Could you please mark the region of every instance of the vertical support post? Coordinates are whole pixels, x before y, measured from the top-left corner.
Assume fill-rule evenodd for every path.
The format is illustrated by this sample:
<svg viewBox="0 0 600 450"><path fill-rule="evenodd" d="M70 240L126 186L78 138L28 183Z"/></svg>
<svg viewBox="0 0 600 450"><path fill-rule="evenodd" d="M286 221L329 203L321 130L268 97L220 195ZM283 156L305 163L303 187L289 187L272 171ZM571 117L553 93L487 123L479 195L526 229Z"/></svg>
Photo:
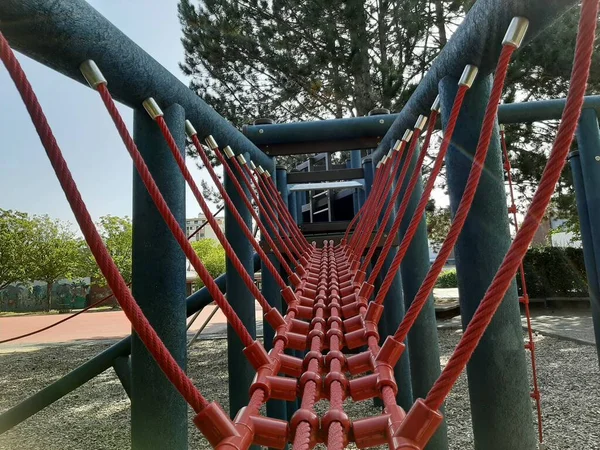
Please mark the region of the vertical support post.
<svg viewBox="0 0 600 450"><path fill-rule="evenodd" d="M298 222L298 213L296 192L289 192L288 195L288 200L289 210L292 217L297 224Z"/></svg>
<svg viewBox="0 0 600 450"><path fill-rule="evenodd" d="M304 197L305 199L305 193L302 191L298 191L294 193L294 194L296 198L297 214L297 222L299 225L303 223L304 220L303 215L302 207L305 202Z"/></svg>
<svg viewBox="0 0 600 450"><path fill-rule="evenodd" d="M353 196L354 214L356 214L365 200L365 194L363 189L357 188L354 193ZM361 168L361 150L350 150L350 168Z"/></svg>
<svg viewBox="0 0 600 450"><path fill-rule="evenodd" d="M288 195L287 171L285 167L277 164L274 175L274 179L278 192L281 193L281 196L284 202L285 206L289 208ZM298 408L298 400L286 402L287 410L287 417L291 418ZM289 350L290 354L301 358L305 355L298 351Z"/></svg>
<svg viewBox="0 0 600 450"><path fill-rule="evenodd" d="M242 353L244 346L229 323L227 328L228 350L229 400L231 417L235 416L239 409L247 405L249 400L249 388L255 373L253 368ZM253 338L256 336L255 300L231 262L227 257L226 268L227 299ZM250 243L245 237L229 208L225 208L225 235L246 271L253 277L254 272L253 257L253 250ZM247 226L251 229L251 216L242 199L229 176L224 171L224 188ZM247 186L244 185L244 195L249 196ZM244 157L249 160L247 153Z"/></svg>
<svg viewBox="0 0 600 450"><path fill-rule="evenodd" d="M529 450L536 449L529 385L516 283L512 284L468 365L467 370L475 446L476 450L504 450L510 448ZM493 278L510 244L510 237L498 127L495 129L481 179L470 213L455 248L461 312L463 329L467 326ZM461 199L477 144L492 80L491 75L477 80L467 93L446 160L446 167L451 210L454 215ZM442 109L442 123L445 128L458 85L456 78L446 77L440 81L440 93Z"/></svg>
<svg viewBox="0 0 600 450"><path fill-rule="evenodd" d="M571 165L579 215L582 241L589 288L597 351L600 359L600 230L592 224L600 224L600 132L596 112L592 109L583 109L577 133L579 152L571 158Z"/></svg>
<svg viewBox="0 0 600 450"><path fill-rule="evenodd" d="M364 173L365 191L365 200L370 193L373 184L374 174L374 169L372 160L371 156L366 156L362 161L362 165Z"/></svg>
<svg viewBox="0 0 600 450"><path fill-rule="evenodd" d="M440 374L440 358L434 301L431 295L408 334L409 355L413 398L425 398L431 387ZM426 221L423 215L412 242L407 251L401 266L401 273L404 292L405 308L409 308L430 267ZM421 176L414 189L402 221L399 234L400 238L404 235L412 218L423 191ZM444 421L427 445L427 450L446 450L448 446L446 421ZM418 152L418 148L410 163L411 165L407 174L407 180L415 169ZM399 204L405 195L407 181L399 197Z"/></svg>
<svg viewBox="0 0 600 450"><path fill-rule="evenodd" d="M387 335L392 334L398 327L404 316L405 312L401 273L398 271L395 275L390 289L384 301L385 312L381 321L379 331L383 342ZM410 353L408 342L405 342L406 348L394 369L394 373L398 386L398 392L396 398L399 405L405 410L409 410L413 403L413 398L411 382ZM397 247L392 247L389 252L386 258L380 274L377 279L376 293L379 288L384 278L389 271L394 258L397 252ZM382 215L388 206L394 209L386 225L384 237L389 235L393 223L396 217L396 204L389 204L390 199L388 199L382 211ZM384 193L384 198L390 196L398 180L396 179L389 188L389 192ZM400 163L405 164L405 159ZM377 253L376 258L380 257ZM378 244L374 242L373 245Z"/></svg>
<svg viewBox="0 0 600 450"><path fill-rule="evenodd" d="M271 306L276 307L283 315L283 304L280 290L274 278L265 265L261 263L262 293ZM287 420L286 406L286 402L281 400L269 400L267 403L267 416ZM263 325L264 345L268 351L272 348L275 333L267 321L263 319ZM281 270L280 264L271 249L267 254L270 261L277 270ZM261 213L261 219L273 237L277 230L271 230L266 221ZM272 174L276 171L274 163L269 167L263 167ZM261 244L266 246L266 239L261 235ZM261 198L261 202L267 202L267 198Z"/></svg>
<svg viewBox="0 0 600 450"><path fill-rule="evenodd" d="M133 293L143 312L179 365L186 369L186 311L185 256L158 212L138 174L134 169L133 182L133 209L132 213L133 233L132 253L133 265L132 279ZM131 381L131 433L132 449L188 449L187 404L167 379L136 334L132 332ZM144 110L134 110L134 139L163 196L180 225L185 227L185 181L156 124ZM185 141L184 125L185 111L181 106L175 104L164 110L164 117L183 156Z"/></svg>

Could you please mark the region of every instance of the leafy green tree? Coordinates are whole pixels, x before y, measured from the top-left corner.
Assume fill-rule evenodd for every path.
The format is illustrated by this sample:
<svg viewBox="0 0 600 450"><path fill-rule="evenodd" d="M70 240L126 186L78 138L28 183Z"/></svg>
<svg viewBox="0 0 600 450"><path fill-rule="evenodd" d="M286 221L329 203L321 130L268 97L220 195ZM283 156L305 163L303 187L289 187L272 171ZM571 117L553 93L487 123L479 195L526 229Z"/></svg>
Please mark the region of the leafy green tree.
<svg viewBox="0 0 600 450"><path fill-rule="evenodd" d="M68 224L59 220L52 219L46 215L41 216L35 216L31 219L33 227L34 236L32 241L30 258L32 258L31 270L28 279L33 280L39 280L47 283L47 287L44 309L49 312L52 301L52 289L56 281L63 278L69 278L78 275L80 252L80 244L74 233Z"/></svg>
<svg viewBox="0 0 600 450"><path fill-rule="evenodd" d="M437 208L434 200L430 200L426 208L426 217L428 237L430 245L435 251L439 251L447 235L451 225L451 216L449 207Z"/></svg>
<svg viewBox="0 0 600 450"><path fill-rule="evenodd" d="M0 290L12 283L28 280L31 267L31 248L34 235L32 222L27 214L16 211L0 209Z"/></svg>
<svg viewBox="0 0 600 450"><path fill-rule="evenodd" d="M97 228L108 250L124 279L127 283L131 282L132 276L132 225L131 220L128 216L122 217L107 215L101 217L97 224ZM95 285L106 286L106 281L104 277L101 273L90 251L85 242L82 242L80 249L81 254L80 259L80 267L79 272L91 277Z"/></svg>
<svg viewBox="0 0 600 450"><path fill-rule="evenodd" d="M225 251L218 241L207 238L192 242L192 246L210 274L213 279L226 272L226 264ZM196 288L202 288L203 284L200 280L197 284Z"/></svg>

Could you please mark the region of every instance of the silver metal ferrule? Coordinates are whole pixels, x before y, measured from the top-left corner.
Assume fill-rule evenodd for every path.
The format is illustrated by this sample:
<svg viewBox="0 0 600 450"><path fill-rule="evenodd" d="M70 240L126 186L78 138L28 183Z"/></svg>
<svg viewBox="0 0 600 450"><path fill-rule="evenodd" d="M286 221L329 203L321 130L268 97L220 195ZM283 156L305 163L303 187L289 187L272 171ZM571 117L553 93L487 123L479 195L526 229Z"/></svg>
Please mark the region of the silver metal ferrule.
<svg viewBox="0 0 600 450"><path fill-rule="evenodd" d="M505 131L505 127L504 124L500 124L499 127L500 131L504 132Z"/></svg>
<svg viewBox="0 0 600 450"><path fill-rule="evenodd" d="M185 129L187 136L191 138L192 137L195 135L197 135L197 131L196 130L188 119L185 122Z"/></svg>
<svg viewBox="0 0 600 450"><path fill-rule="evenodd" d="M205 139L205 141L208 147L212 150L216 150L218 147L218 145L212 135L208 135Z"/></svg>
<svg viewBox="0 0 600 450"><path fill-rule="evenodd" d="M528 28L529 22L527 18L518 16L513 18L509 26L502 42L502 45L511 45L517 48L519 48L523 40Z"/></svg>
<svg viewBox="0 0 600 450"><path fill-rule="evenodd" d="M376 168L377 169L379 169L380 168L382 164L382 160L381 160L377 163Z"/></svg>
<svg viewBox="0 0 600 450"><path fill-rule="evenodd" d="M271 178L271 175L269 171L265 170L264 171L265 176L269 178L270 176Z"/></svg>
<svg viewBox="0 0 600 450"><path fill-rule="evenodd" d="M402 142L400 139L396 141L393 147L393 150L398 151L400 150Z"/></svg>
<svg viewBox="0 0 600 450"><path fill-rule="evenodd" d="M158 117L164 116L163 115L163 113L161 109L158 105L156 101L151 97L150 97L145 100L144 100L142 104L144 108L149 115L154 120Z"/></svg>
<svg viewBox="0 0 600 450"><path fill-rule="evenodd" d="M402 142L403 141L408 143L411 139L413 134L413 131L407 129L404 134L402 138Z"/></svg>
<svg viewBox="0 0 600 450"><path fill-rule="evenodd" d="M438 94L435 99L431 107L431 111L433 111L440 112L441 108L441 102L439 94Z"/></svg>
<svg viewBox="0 0 600 450"><path fill-rule="evenodd" d="M81 64L79 68L82 74L90 86L95 89L101 84L107 84L107 81L98 67L94 61L90 59L85 61Z"/></svg>
<svg viewBox="0 0 600 450"><path fill-rule="evenodd" d="M230 159L234 157L235 155L233 151L230 146L225 146L225 147L223 150L224 153L228 159Z"/></svg>
<svg viewBox="0 0 600 450"><path fill-rule="evenodd" d="M249 162L250 167L252 170L256 170L256 166L254 162L251 159Z"/></svg>
<svg viewBox="0 0 600 450"><path fill-rule="evenodd" d="M387 153L386 155L383 156L380 162L382 164L380 165L385 165L387 161L388 157Z"/></svg>
<svg viewBox="0 0 600 450"><path fill-rule="evenodd" d="M236 156L239 162L243 165L247 164L247 162L243 155L241 154L239 154Z"/></svg>
<svg viewBox="0 0 600 450"><path fill-rule="evenodd" d="M465 67L458 83L460 85L465 86L469 88L471 87L475 79L479 69L475 66L470 64L465 66Z"/></svg>
<svg viewBox="0 0 600 450"><path fill-rule="evenodd" d="M422 131L424 129L427 122L427 117L424 115L420 115L417 120L414 128Z"/></svg>
<svg viewBox="0 0 600 450"><path fill-rule="evenodd" d="M263 167L259 165L257 168L259 174L264 174L265 172L263 168L261 168Z"/></svg>

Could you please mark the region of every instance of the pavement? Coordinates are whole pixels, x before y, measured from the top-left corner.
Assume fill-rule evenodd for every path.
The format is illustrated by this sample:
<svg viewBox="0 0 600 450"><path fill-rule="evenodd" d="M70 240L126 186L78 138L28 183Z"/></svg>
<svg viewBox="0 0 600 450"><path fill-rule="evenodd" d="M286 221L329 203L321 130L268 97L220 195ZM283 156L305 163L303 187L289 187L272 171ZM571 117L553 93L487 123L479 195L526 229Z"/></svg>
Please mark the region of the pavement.
<svg viewBox="0 0 600 450"><path fill-rule="evenodd" d="M116 339L129 335L131 331L130 324L121 310L85 313L50 330L13 342L0 345L0 352L8 351L12 348L27 345L63 343L81 340ZM546 335L570 340L590 345L596 345L590 309L567 309L533 308L532 313L532 324L534 331ZM62 319L67 315L40 315L0 317L0 340L26 333L51 324ZM225 317L219 309L199 337L203 339L212 339L225 336L227 327ZM434 296L442 309L452 305L458 298L457 289L434 289ZM208 305L187 331L189 337L195 334L213 310L214 305ZM438 327L457 329L461 328L460 316L438 322ZM257 335L262 335L262 313L260 307L256 302ZM525 317L522 326L526 326Z"/></svg>

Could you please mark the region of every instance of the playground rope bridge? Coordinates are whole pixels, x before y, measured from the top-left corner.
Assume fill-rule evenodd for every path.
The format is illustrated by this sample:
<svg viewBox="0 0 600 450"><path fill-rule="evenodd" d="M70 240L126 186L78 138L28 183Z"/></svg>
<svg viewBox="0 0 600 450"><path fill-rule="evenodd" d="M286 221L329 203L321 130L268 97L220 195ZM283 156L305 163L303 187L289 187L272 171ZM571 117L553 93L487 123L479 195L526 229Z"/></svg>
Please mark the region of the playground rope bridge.
<svg viewBox="0 0 600 450"><path fill-rule="evenodd" d="M80 69L87 82L98 93L119 134L137 172L139 184L177 244L205 285L205 294L221 308L230 326L230 360L237 338L241 344L243 357L255 372L247 394L247 402L232 419L219 404L206 398L189 378L137 301L138 295L127 286L98 234L33 90L5 38L0 33L0 56L19 92L83 234L105 278L136 333L166 377L195 412L194 423L214 448L246 449L255 444L277 448L309 449L322 442L330 449L341 449L353 442L360 448L385 445L395 449L424 449L437 433L436 448L444 448L443 403L472 357L514 279L529 246L547 208L573 140L583 105L595 34L599 0L583 0L571 82L560 125L542 179L524 219L471 318L456 349L441 373L437 372L423 395L406 408L400 405L406 384L399 382L398 363L409 348L433 343L411 341L411 334L423 311L431 308L431 294L436 281L461 236L474 203L496 129L502 91L512 55L524 39L530 20L514 16L502 41L469 172L448 233L433 264L423 274L403 316L392 330L382 319L392 302L386 300L419 232L426 207L465 111L470 90L478 83L478 66L467 63L459 79L437 97L381 156L372 172L370 191L339 242L326 239L319 245L306 239L299 227L296 212L290 210L273 166L264 168L255 150L247 151L207 133L200 134L180 106L169 107L164 113L154 96L140 102L149 117L137 116L153 137L162 139L154 150L169 154L227 254L229 278L234 273L239 286L260 304L266 325L264 344L255 339L255 330L246 319L228 279L227 298L219 281L213 279L191 246L172 204L171 193L162 193L156 167L147 162L143 142L132 137L113 100L110 76L103 75L101 64L89 59L80 61ZM262 278L272 280L270 291L257 287L240 245L221 230L184 159L182 127L227 206L227 227L235 227L262 263ZM365 401L379 397L383 406L381 415L351 420L345 410L346 400ZM526 289L521 299L526 309L533 369L533 393L538 413L539 443L542 439L541 410ZM421 187L421 169L427 153L436 155L427 183ZM438 148L432 148L431 139L441 114L444 135ZM224 184L210 163L207 147L215 154L226 175ZM511 213L516 217L508 154L504 146L511 196ZM328 410L319 417L315 405L322 400L328 401ZM282 402L294 403L298 408L281 412ZM251 220L260 229L260 243L253 234ZM267 417L261 414L261 406L268 402ZM527 437L521 448L530 448L532 440ZM230 371L230 384L236 382L236 371Z"/></svg>

